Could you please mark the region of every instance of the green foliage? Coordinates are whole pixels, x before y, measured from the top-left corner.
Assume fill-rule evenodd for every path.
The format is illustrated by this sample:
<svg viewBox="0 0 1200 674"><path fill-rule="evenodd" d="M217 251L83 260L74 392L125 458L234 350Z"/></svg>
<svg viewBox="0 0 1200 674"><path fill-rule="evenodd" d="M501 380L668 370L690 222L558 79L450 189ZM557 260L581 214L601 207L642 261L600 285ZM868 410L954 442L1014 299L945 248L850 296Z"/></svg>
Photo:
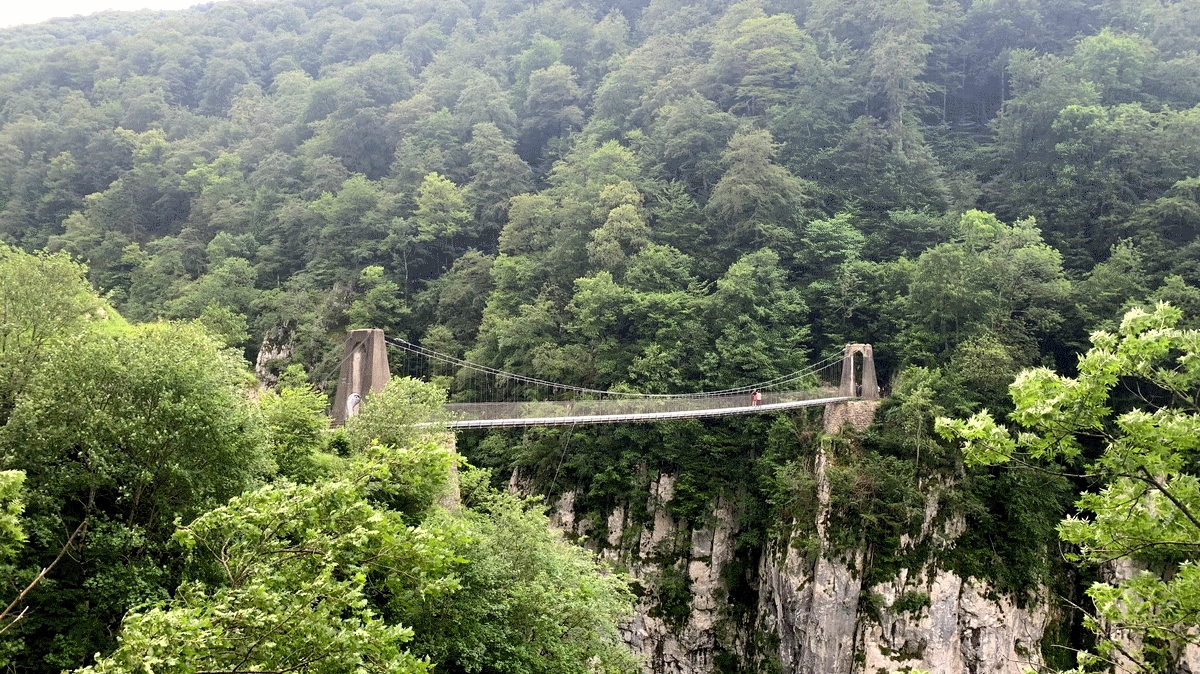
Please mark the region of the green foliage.
<svg viewBox="0 0 1200 674"><path fill-rule="evenodd" d="M729 227L729 233L736 242L751 238L756 242L764 238L769 242L777 244L789 240L788 234L778 230L780 220L787 218L789 212L799 201L803 192L802 183L784 168L772 162L778 149L768 131L735 133L721 156L727 170L714 188L706 208Z"/></svg>
<svg viewBox="0 0 1200 674"><path fill-rule="evenodd" d="M0 471L0 562L6 561L14 557L27 537L22 524L21 517L25 508L25 499L22 489L25 478L24 472L17 470Z"/></svg>
<svg viewBox="0 0 1200 674"><path fill-rule="evenodd" d="M395 379L400 384L363 403L367 424L349 430L359 449L310 485L281 481L246 493L180 527L172 539L186 555L187 573L170 600L142 607L125 618L116 650L83 672L223 671L245 665L261 670L423 672L435 666L453 671L634 672L637 666L615 629L631 607L632 597L623 578L603 571L589 553L560 539L537 504L489 489L485 472L468 469L461 480L464 505L448 512L413 494L439 494L450 472L449 453L432 431L410 428L412 420L384 416L406 405L427 412L438 407L443 394L427 384ZM277 438L286 430L292 439L316 429L305 427L305 390L286 385L276 401L265 404ZM402 445L361 444L364 433L405 441ZM293 385L299 374L293 369L283 380Z"/></svg>
<svg viewBox="0 0 1200 674"><path fill-rule="evenodd" d="M358 286L362 294L352 302L346 312L351 329L366 328L384 329L388 334L395 334L403 323L403 319L409 314L400 286L386 277L384 268L380 266L370 266L363 269L358 278Z"/></svg>
<svg viewBox="0 0 1200 674"><path fill-rule="evenodd" d="M900 534L906 533L923 504L920 492L915 487L911 465L893 458L868 455L830 464L826 474L829 481L830 530L833 534L832 543L834 549L848 550L860 542L857 536L873 536L893 548L897 545Z"/></svg>
<svg viewBox="0 0 1200 674"><path fill-rule="evenodd" d="M54 571L54 590L32 594L29 615L11 631L25 640L28 653L22 656L78 666L94 653L111 647L108 633L130 607L163 597L170 590L176 562L167 545L177 517L189 519L243 491L269 469L262 434L245 393L248 376L243 363L198 326L163 323L130 328L107 334L86 329L53 345L0 433L4 468L25 471L25 528L30 540L16 560L18 569L46 567L58 554L69 534L85 521L88 532ZM71 635L68 641L53 640L55 634Z"/></svg>
<svg viewBox="0 0 1200 674"><path fill-rule="evenodd" d="M1079 547L1073 558L1086 564L1101 564L1119 558L1136 564L1131 575L1093 584L1088 590L1096 611L1085 623L1101 638L1095 653L1080 655L1080 671L1117 657L1129 658L1147 671L1167 671L1174 645L1192 642L1196 599L1193 588L1195 536L1200 529L1192 516L1198 499L1190 456L1195 447L1197 413L1194 402L1198 381L1195 366L1198 333L1175 328L1181 317L1179 310L1161 303L1151 312L1136 308L1125 315L1116 334L1098 331L1092 335L1093 346L1079 361L1077 378L1060 376L1047 369L1026 370L1010 387L1016 408L1011 416L1018 433L999 425L986 410L962 421L939 420L942 434L962 440L968 462L995 465L1015 460L1080 465L1098 480L1094 490L1083 492L1076 504L1081 516L1066 517L1057 527L1063 540ZM1142 391L1136 400L1120 395L1122 381L1128 389ZM1123 640L1122 634L1137 635L1138 642Z"/></svg>
<svg viewBox="0 0 1200 674"><path fill-rule="evenodd" d="M458 234L471 219L464 195L453 183L436 173L430 173L424 177L416 198L417 207L414 214L420 236L431 240L451 238Z"/></svg>
<svg viewBox="0 0 1200 674"><path fill-rule="evenodd" d="M386 474L373 471L309 485L271 485L232 499L228 505L209 511L173 536L197 568L194 579L185 580L170 602L130 615L123 623L117 650L82 673L158 671L183 672L226 670L244 666L265 670L400 672L428 672L430 665L407 652L403 645L412 639L413 630L382 620L371 600L371 594L435 597L458 587L451 570L460 560L452 553L458 534L452 529L433 530L406 526L399 514L375 508L367 500L367 477L386 479Z"/></svg>
<svg viewBox="0 0 1200 674"><path fill-rule="evenodd" d="M909 613L916 613L930 606L930 598L928 594L917 592L905 592L896 598L890 608L897 613L911 612Z"/></svg>
<svg viewBox="0 0 1200 674"><path fill-rule="evenodd" d="M248 261L240 257L227 257L201 278L183 287L180 296L169 304L168 311L171 316L182 318L196 318L202 316L204 311L215 305L232 312L243 314L249 313L258 293L255 287L256 273Z"/></svg>
<svg viewBox="0 0 1200 674"><path fill-rule="evenodd" d="M225 345L235 347L244 346L249 336L247 330L248 324L245 316L235 312L228 308L215 303L206 306L196 321L208 331L210 335L221 340Z"/></svg>
<svg viewBox="0 0 1200 674"><path fill-rule="evenodd" d="M358 414L347 421L345 431L353 456L366 458L389 467L395 477L381 488L379 495L389 506L402 512L423 513L435 504L447 489L449 476L455 464L455 456L443 446L450 441L444 430L437 430L436 423L444 419L445 391L435 386L409 378L392 378L381 392L367 396ZM416 424L436 424L431 428L421 427Z"/></svg>
<svg viewBox="0 0 1200 674"><path fill-rule="evenodd" d="M435 423L444 419L445 413L442 407L445 401L445 391L411 378L391 378L381 392L370 394L365 398L361 412L347 421L346 431L354 447L360 450L375 442L400 447L416 439L427 437L432 432L416 427L417 423Z"/></svg>
<svg viewBox="0 0 1200 674"><path fill-rule="evenodd" d="M42 363L52 345L82 328L90 317L99 315L102 305L84 279L86 269L63 254L41 254L31 255L5 245L0 250L0 367L0 411L6 419L16 397L24 390L37 367Z"/></svg>
<svg viewBox="0 0 1200 674"><path fill-rule="evenodd" d="M424 598L411 623L417 635L411 648L449 671L474 672L491 671L538 672L635 672L638 666L622 643L616 627L628 613L633 598L623 577L603 572L589 552L565 542L551 528L539 505L492 489L483 484L464 491L464 502L471 508L462 515L468 542L457 551L470 562L459 570L460 590L447 598ZM472 482L473 469L462 476L464 487Z"/></svg>
<svg viewBox="0 0 1200 674"><path fill-rule="evenodd" d="M325 449L328 420L325 416L326 397L309 386L304 379L303 369L295 364L286 370L281 378L278 391L264 393L260 399L260 407L269 431L273 459L279 474L298 482L312 482L320 476L317 453Z"/></svg>
<svg viewBox="0 0 1200 674"><path fill-rule="evenodd" d="M925 348L937 353L939 342L942 349L982 332L990 332L1003 341L1020 348L1050 337L1062 325L1070 286L1063 271L1060 253L1043 242L1033 221L1020 221L1010 228L992 215L978 211L969 211L961 216L957 240L929 249L916 261L908 299L913 325L908 339L912 344L930 340Z"/></svg>
<svg viewBox="0 0 1200 674"><path fill-rule="evenodd" d="M865 546L885 569L876 577L873 567L866 570L868 579L885 577L892 568L888 561L899 548L901 534L912 534L914 519L919 523L924 498L917 484L914 463L862 447L859 442L813 436L803 438L807 445L800 456L774 466L766 484L773 519L783 523L776 535L781 534L811 562L821 555L836 557ZM828 491L825 496L820 495L814 461L818 451L824 452L824 473ZM823 524L824 536L818 534L818 519L825 508L829 508Z"/></svg>
<svg viewBox="0 0 1200 674"><path fill-rule="evenodd" d="M690 577L675 565L664 565L654 585L651 599L652 605L647 615L661 619L668 625L677 630L682 629L692 615L692 599Z"/></svg>
<svg viewBox="0 0 1200 674"><path fill-rule="evenodd" d="M1020 589L1047 570L1040 542L1070 487L1053 483L1043 504L1021 498L1034 479L1008 469L958 468L956 450L930 431L937 414L1008 413L1007 381L1023 367L1054 363L1067 372L1087 334L1147 299L1200 307L1200 234L1200 47L1189 3L933 2L684 3L440 2L230 1L167 15L98 15L0 31L0 239L16 247L0 254L0 422L7 419L60 341L125 329L108 302L133 321L196 319L214 340L243 351L267 383L296 363L330 391L346 328L371 327L492 366L578 385L666 393L748 384L800 368L854 342L874 343L881 384L894 394L858 447L838 449L838 492L876 550L888 551L913 495L889 474L955 483L940 505L958 508L980 535L964 539L958 563ZM571 443L556 489L572 486L592 515L641 498L641 466L678 474L674 514L695 522L721 490L779 474L805 509L801 445L760 462L771 424L748 421L585 432L588 443ZM441 401L412 387L332 439L336 461L315 438L316 394L289 383L263 399L264 414L249 423L247 461L270 468L261 446L271 436L274 462L290 480L315 482L353 456L373 456L411 477L392 506L424 513L441 487L436 435L388 425L388 416L423 422ZM45 673L77 666L115 630L116 607L80 634L62 626L97 606L77 579L44 633L60 635L28 668ZM518 465L549 486L564 444L558 431L463 442L500 473ZM83 516L81 504L55 530L28 528L38 566ZM454 401L479 398L473 379L442 365L429 369ZM765 536L768 487L756 488L743 539ZM164 563L130 596L161 597L180 573ZM121 546L159 546L161 528L132 532L99 566L130 558ZM123 579L88 586L95 596L143 582ZM28 517L41 511L31 486ZM133 560L129 579L150 573Z"/></svg>
<svg viewBox="0 0 1200 674"><path fill-rule="evenodd" d="M874 506L885 516L879 521L889 527L866 530L868 538L877 547L867 577L880 580L894 578L901 568L914 568L931 561L960 575L988 581L997 592L1004 593L1023 606L1040 587L1053 586L1060 591L1063 568L1053 544L1056 524L1068 510L1074 491L1070 481L1039 473L1022 466L1008 466L1001 469L971 466L963 469L961 453L935 431L935 421L949 411L963 415L993 402L994 392L976 387L975 377L986 383L996 379L990 371L962 372L960 360L943 369L911 368L902 373L891 396L884 402L876 416L877 423L861 438L865 449L891 460L884 465L888 471L912 474L908 487L891 491L892 499L907 494L907 514L893 506L890 518L884 504ZM920 529L931 501L937 507L937 526L960 521L962 529L950 544L921 538ZM908 548L899 545L901 533L920 543Z"/></svg>
<svg viewBox="0 0 1200 674"><path fill-rule="evenodd" d="M59 499L77 490L113 489L118 502L127 504L135 521L149 514L168 524L173 515L235 495L262 467L261 438L254 428L249 405L242 391L247 379L242 364L199 329L180 324L159 324L133 328L124 333L110 336L83 332L55 348L52 367L41 368L34 379L35 388L19 401L2 435L6 456L11 465L28 466L30 489L55 486Z"/></svg>
<svg viewBox="0 0 1200 674"><path fill-rule="evenodd" d="M1041 586L1055 586L1061 579L1060 556L1054 544L1056 526L1069 509L1074 492L1069 481L1062 477L1046 475L1025 467L1013 466L998 470L973 469L958 491L947 495L948 506L964 517L965 530L952 549L941 555L947 566L963 576L990 579L996 590L1010 595L1019 606L1031 598L1030 592Z"/></svg>

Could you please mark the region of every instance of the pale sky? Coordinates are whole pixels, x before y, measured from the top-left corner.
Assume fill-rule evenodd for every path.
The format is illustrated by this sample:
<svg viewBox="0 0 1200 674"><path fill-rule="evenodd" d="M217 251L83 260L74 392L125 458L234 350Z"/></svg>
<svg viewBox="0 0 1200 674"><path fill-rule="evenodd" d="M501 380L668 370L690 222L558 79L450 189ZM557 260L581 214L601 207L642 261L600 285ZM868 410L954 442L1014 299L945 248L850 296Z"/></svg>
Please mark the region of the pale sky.
<svg viewBox="0 0 1200 674"><path fill-rule="evenodd" d="M156 10L181 9L207 1L205 0L0 0L0 28L23 24L36 23L55 17L67 17L80 14L84 15L109 9L124 10L152 9Z"/></svg>

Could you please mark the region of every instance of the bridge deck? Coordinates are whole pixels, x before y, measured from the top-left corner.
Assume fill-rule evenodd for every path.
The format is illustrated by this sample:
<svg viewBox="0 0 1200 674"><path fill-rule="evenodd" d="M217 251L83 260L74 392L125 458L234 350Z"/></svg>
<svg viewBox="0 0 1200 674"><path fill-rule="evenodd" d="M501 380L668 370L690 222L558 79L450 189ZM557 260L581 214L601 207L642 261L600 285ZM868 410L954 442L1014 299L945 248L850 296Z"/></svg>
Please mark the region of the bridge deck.
<svg viewBox="0 0 1200 674"><path fill-rule="evenodd" d="M446 425L451 429L472 429L504 427L548 426L634 422L650 422L680 419L717 417L763 413L850 401L858 398L850 396L830 397L731 407L725 406L702 409L612 414L601 414L458 420L452 421Z"/></svg>

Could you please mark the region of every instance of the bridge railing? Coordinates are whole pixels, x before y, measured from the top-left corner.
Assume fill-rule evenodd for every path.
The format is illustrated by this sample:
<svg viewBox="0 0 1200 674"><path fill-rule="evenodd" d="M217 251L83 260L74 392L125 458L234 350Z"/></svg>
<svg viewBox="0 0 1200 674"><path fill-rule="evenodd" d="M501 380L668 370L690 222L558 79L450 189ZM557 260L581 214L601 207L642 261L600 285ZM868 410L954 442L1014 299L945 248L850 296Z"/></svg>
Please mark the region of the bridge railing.
<svg viewBox="0 0 1200 674"><path fill-rule="evenodd" d="M473 403L451 403L445 406L455 419L465 421L528 418L564 417L598 415L652 414L686 411L730 409L838 397L840 389L830 386L821 386L799 391L762 393L760 399L755 400L753 394L666 399L624 399Z"/></svg>
<svg viewBox="0 0 1200 674"><path fill-rule="evenodd" d="M853 344L801 370L756 383L717 391L662 394L599 390L542 380L481 365L394 338L388 338L379 330L356 330L348 333L333 409L334 426L355 415L365 395L380 391L390 376L386 346L392 346L404 350L406 362L410 355L460 368L460 372L470 372L477 385L470 389L483 400L450 403L446 407L454 421L452 427L482 427L506 425L552 425L560 423L592 423L603 417L617 422L730 415L783 410L856 398L875 399L879 394L870 344ZM506 385L517 381L527 389L515 393ZM427 376L433 371L426 362L421 371ZM501 393L490 400L484 395Z"/></svg>

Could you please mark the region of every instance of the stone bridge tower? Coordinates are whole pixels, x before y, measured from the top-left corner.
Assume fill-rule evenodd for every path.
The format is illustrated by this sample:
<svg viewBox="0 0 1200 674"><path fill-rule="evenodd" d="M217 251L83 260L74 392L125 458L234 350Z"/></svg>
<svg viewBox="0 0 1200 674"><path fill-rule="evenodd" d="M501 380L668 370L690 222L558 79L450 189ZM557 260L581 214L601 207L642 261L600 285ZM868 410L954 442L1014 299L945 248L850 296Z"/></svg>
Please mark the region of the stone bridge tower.
<svg viewBox="0 0 1200 674"><path fill-rule="evenodd" d="M872 348L870 344L850 344L845 347L839 392L839 396L858 397L858 400L830 404L825 407L824 416L824 430L828 433L839 433L847 423L859 431L865 430L873 421L875 412L881 402L873 358Z"/></svg>
<svg viewBox="0 0 1200 674"><path fill-rule="evenodd" d="M850 344L845 347L839 391L839 396L858 397L863 400L879 400L879 391L873 358L872 346L868 344ZM861 366L856 368L856 355L860 356L859 362Z"/></svg>
<svg viewBox="0 0 1200 674"><path fill-rule="evenodd" d="M345 340L346 354L342 362L332 410L333 426L342 426L348 418L356 415L363 398L370 393L376 393L382 390L390 377L390 373L383 331L378 329L350 330Z"/></svg>

